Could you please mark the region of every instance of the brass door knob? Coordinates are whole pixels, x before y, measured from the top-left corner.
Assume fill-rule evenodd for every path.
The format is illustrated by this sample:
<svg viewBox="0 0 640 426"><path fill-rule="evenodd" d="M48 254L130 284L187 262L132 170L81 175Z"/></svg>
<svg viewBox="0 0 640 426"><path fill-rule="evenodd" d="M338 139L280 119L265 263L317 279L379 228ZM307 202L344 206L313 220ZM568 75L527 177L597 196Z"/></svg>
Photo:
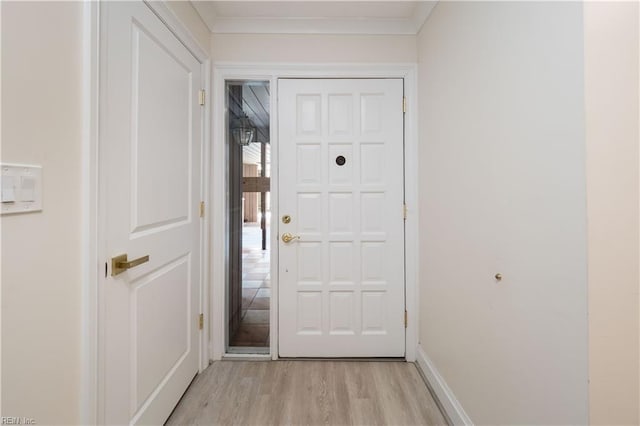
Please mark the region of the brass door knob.
<svg viewBox="0 0 640 426"><path fill-rule="evenodd" d="M288 243L296 239L300 239L300 236L295 236L289 233L284 233L282 236L282 241L286 243Z"/></svg>

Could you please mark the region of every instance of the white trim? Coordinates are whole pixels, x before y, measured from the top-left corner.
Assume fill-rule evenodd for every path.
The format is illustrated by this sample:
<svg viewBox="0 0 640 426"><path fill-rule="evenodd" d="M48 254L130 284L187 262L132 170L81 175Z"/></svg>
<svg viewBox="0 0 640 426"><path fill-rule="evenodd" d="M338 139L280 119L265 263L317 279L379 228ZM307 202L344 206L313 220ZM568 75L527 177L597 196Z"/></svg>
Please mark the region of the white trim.
<svg viewBox="0 0 640 426"><path fill-rule="evenodd" d="M225 244L226 226L225 222L226 200L226 162L224 136L225 110L225 80L269 80L271 84L271 128L272 158L277 158L277 101L276 97L278 78L290 77L313 78L404 78L408 108L405 118L405 198L409 209L406 224L406 245L407 249L406 266L406 308L408 312L408 326L406 331L405 358L411 362L415 360L418 341L418 258L418 170L417 97L416 64L294 64L272 63L214 63L213 102L213 133L211 190L212 202L212 281L211 300L212 314L209 322L213 332L210 352L214 361L222 359L226 349L225 338L226 259ZM270 316L271 332L271 359L277 359L277 306L278 292L277 269L277 239L271 237L271 247L272 307ZM272 191L272 218L277 218L277 191ZM272 168L272 188L277 188L277 168ZM272 220L271 236L278 235L277 220Z"/></svg>
<svg viewBox="0 0 640 426"><path fill-rule="evenodd" d="M418 344L417 353L417 365L425 377L428 384L435 394L453 425L473 426L473 422L467 414L453 392L449 387L444 379L440 374L421 346Z"/></svg>
<svg viewBox="0 0 640 426"><path fill-rule="evenodd" d="M1 331L2 329L1 312L0 314L0 413L3 413L2 408L2 335ZM0 47L2 44L2 4L0 1ZM0 306L2 306L2 279L0 273ZM2 126L2 107L0 101L0 135L2 134L1 130ZM2 99L2 81L0 78L0 99ZM2 244L0 244L0 259L2 259ZM0 221L0 235L2 235L2 221ZM0 142L0 158L2 158L1 151L2 153L2 145ZM2 68L2 59L0 54L0 71ZM0 141L1 143L1 136Z"/></svg>
<svg viewBox="0 0 640 426"><path fill-rule="evenodd" d="M159 18L176 37L202 64L209 59L209 52L201 45L193 34L188 28L186 24L181 21L171 9L167 6L165 1L142 0Z"/></svg>
<svg viewBox="0 0 640 426"><path fill-rule="evenodd" d="M211 308L208 322L211 331L209 345L209 355L212 360L221 360L225 345L224 339L225 305L223 298L225 293L224 286L226 281L225 266L226 252L225 234L226 224L225 216L226 196L226 165L224 135L224 80L222 80L222 87L220 87L220 76L214 67L213 72L213 82L211 100L213 104L211 158L210 172L211 172L209 185L211 189L209 194L210 204L209 214L211 221L211 254L210 261L211 278L210 299L209 304Z"/></svg>
<svg viewBox="0 0 640 426"><path fill-rule="evenodd" d="M416 361L416 349L418 345L419 333L419 266L420 262L419 249L419 193L418 189L419 175L419 161L418 151L419 147L418 130L417 67L413 67L405 76L405 96L407 104L407 110L405 116L405 202L407 206L407 218L405 224L405 272L406 276L405 303L408 322L406 330L406 349L405 356L407 361L412 362Z"/></svg>
<svg viewBox="0 0 640 426"><path fill-rule="evenodd" d="M104 202L100 202L104 192L104 179L100 179L99 160L99 123L100 119L99 96L102 90L99 76L101 48L100 31L100 2L84 0L83 19L83 99L82 186L82 242L83 248L82 271L83 283L82 294L81 387L80 418L82 424L100 424L104 423L103 402L104 365L99 355L101 350L100 345L104 335L102 325L104 321L102 310L100 306L102 282L104 273L103 264L106 255L104 234L105 226ZM189 30L162 1L144 1L167 27L199 61L202 67L203 86L209 94L211 70L209 54L198 42ZM207 173L210 163L209 151L210 145L211 111L210 102L206 103L203 114L203 150L202 191L203 199L209 206L209 177ZM206 266L209 246L209 221L206 217L202 230L202 253L203 265L200 288L203 314L208 315L209 270ZM209 357L207 339L209 329L205 323L200 342L200 372L208 366Z"/></svg>
<svg viewBox="0 0 640 426"><path fill-rule="evenodd" d="M437 1L425 1L417 5L416 10L412 16L401 18L339 18L305 17L224 17L216 16L214 6L211 2L203 2L195 1L193 5L212 33L243 34L323 34L378 35L416 35L431 12Z"/></svg>
<svg viewBox="0 0 640 426"><path fill-rule="evenodd" d="M211 25L212 33L240 34L245 33L290 34L314 34L387 35L415 35L413 19L369 19L365 20L349 19L297 18L216 18Z"/></svg>
<svg viewBox="0 0 640 426"><path fill-rule="evenodd" d="M422 2L417 6L415 14L413 18L413 34L418 34L430 15L434 8L438 2L438 0L433 1L426 1Z"/></svg>
<svg viewBox="0 0 640 426"><path fill-rule="evenodd" d="M85 0L83 6L83 76L82 157L82 177L81 181L82 223L81 228L82 248L82 303L81 378L80 424L96 424L98 417L98 291L100 259L98 253L99 240L98 235L98 150L99 50L99 3L89 0Z"/></svg>
<svg viewBox="0 0 640 426"><path fill-rule="evenodd" d="M271 360L278 360L279 321L278 314L279 305L278 303L279 297L279 270L278 266L279 258L279 226L280 222L279 217L279 171L277 167L271 167L271 216L270 241L271 245L270 250L271 281L270 318L270 344ZM274 96L270 96L270 133L271 159L275 159L279 158L278 112L278 102L277 98L278 88L278 78L272 75L270 83L271 94L277 94Z"/></svg>
<svg viewBox="0 0 640 426"><path fill-rule="evenodd" d="M211 289L211 269L210 265L211 231L211 190L210 186L211 178L211 103L211 62L207 58L202 64L203 87L205 91L205 102L203 114L203 133L201 181L201 199L205 204L205 212L201 232L201 300L201 311L206 319L210 317L210 309L209 296ZM211 357L209 343L210 337L210 322L205 320L201 334L200 353L200 372L207 368Z"/></svg>

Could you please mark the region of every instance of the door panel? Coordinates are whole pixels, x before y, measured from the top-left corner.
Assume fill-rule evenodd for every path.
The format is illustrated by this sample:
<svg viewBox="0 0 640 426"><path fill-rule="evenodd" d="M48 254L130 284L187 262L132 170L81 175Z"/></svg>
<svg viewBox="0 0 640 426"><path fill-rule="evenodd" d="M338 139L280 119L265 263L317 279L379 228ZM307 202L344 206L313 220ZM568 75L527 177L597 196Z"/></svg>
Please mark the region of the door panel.
<svg viewBox="0 0 640 426"><path fill-rule="evenodd" d="M280 232L300 237L288 243L279 240L279 355L285 357L404 357L404 244L403 195L403 81L398 79L342 80L280 79L279 84L279 212L293 216L290 224L280 224Z"/></svg>
<svg viewBox="0 0 640 426"><path fill-rule="evenodd" d="M201 174L202 112L198 102L198 92L201 87L201 65L143 2L102 2L101 7L102 46L101 97L100 177L104 187L106 252L111 257L126 253L129 260L148 255L149 261L105 280L101 293L104 300L102 322L104 337L101 347L104 368L103 407L104 422L108 424L163 424L198 370L199 351L200 219L198 213Z"/></svg>

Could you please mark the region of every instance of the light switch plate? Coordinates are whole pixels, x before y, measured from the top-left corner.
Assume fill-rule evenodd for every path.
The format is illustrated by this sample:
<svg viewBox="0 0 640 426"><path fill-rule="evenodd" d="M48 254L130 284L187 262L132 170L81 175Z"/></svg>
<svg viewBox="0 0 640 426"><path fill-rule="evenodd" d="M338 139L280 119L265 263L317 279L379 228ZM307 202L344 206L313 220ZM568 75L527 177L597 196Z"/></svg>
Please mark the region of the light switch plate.
<svg viewBox="0 0 640 426"><path fill-rule="evenodd" d="M15 192L15 184L16 180L14 176L6 175L1 177L2 181L1 186L1 203L11 203L16 201Z"/></svg>
<svg viewBox="0 0 640 426"><path fill-rule="evenodd" d="M9 164L2 163L0 166L0 188L2 192L1 197L0 215L13 214L33 212L42 210L42 167L35 165Z"/></svg>

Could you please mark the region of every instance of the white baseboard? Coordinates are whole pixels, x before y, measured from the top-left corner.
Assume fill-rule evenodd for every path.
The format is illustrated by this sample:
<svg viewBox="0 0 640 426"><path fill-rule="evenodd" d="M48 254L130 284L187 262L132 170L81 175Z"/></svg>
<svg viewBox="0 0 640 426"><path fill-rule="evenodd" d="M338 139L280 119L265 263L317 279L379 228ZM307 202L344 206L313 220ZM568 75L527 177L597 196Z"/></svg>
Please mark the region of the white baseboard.
<svg viewBox="0 0 640 426"><path fill-rule="evenodd" d="M446 414L454 425L469 426L473 426L473 422L466 413L452 391L448 386L443 378L439 373L420 345L418 345L417 352L417 365L423 374L432 390L435 394Z"/></svg>

